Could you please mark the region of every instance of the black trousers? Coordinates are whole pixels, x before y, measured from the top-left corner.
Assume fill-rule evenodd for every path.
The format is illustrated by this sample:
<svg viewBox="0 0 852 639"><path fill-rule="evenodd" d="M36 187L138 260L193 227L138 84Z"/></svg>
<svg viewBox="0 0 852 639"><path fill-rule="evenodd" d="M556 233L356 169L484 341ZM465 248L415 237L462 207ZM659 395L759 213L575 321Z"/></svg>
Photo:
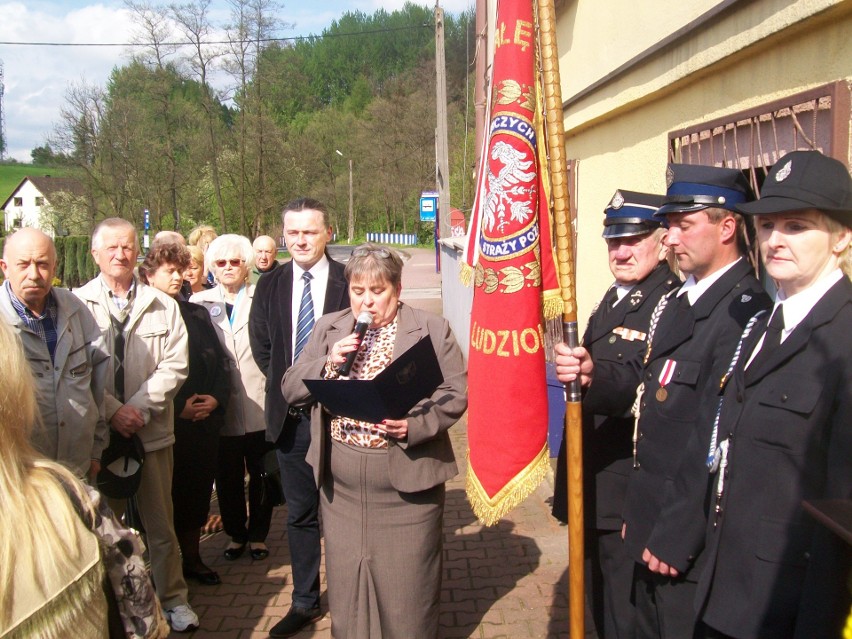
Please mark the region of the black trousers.
<svg viewBox="0 0 852 639"><path fill-rule="evenodd" d="M239 436L220 436L216 484L221 516L225 531L235 543L264 542L268 534L272 515L272 505L263 502L263 456L271 449L271 445L265 440L265 431L258 431ZM248 514L246 506L244 478L246 469L249 473Z"/></svg>
<svg viewBox="0 0 852 639"><path fill-rule="evenodd" d="M212 415L205 420L198 422L175 418L174 468L171 493L174 507L174 526L176 533L199 529L206 523L210 508L210 498L218 462L219 434L223 419L221 415Z"/></svg>
<svg viewBox="0 0 852 639"><path fill-rule="evenodd" d="M632 598L633 579L635 563L625 550L620 531L600 530L587 530L585 531L586 539L586 593L599 636L605 639L633 639L636 621L635 609Z"/></svg>
<svg viewBox="0 0 852 639"><path fill-rule="evenodd" d="M309 416L301 415L297 417L288 417L276 446L287 510L287 529L294 589L292 600L293 606L304 608L318 607L320 600L320 583L319 574L321 554L321 545L318 512L319 496L312 468L306 461L306 456L311 439Z"/></svg>
<svg viewBox="0 0 852 639"><path fill-rule="evenodd" d="M645 565L636 563L633 582L636 617L636 639L699 639L704 636L702 629L698 627L694 603L697 587L697 583L682 576L674 579L651 572Z"/></svg>

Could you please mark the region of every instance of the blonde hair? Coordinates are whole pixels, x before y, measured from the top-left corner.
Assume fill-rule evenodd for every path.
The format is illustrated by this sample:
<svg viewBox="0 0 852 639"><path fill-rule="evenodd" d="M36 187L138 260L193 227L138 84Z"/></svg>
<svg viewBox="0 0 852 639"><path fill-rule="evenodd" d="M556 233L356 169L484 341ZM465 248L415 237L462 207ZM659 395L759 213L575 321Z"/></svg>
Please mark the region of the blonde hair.
<svg viewBox="0 0 852 639"><path fill-rule="evenodd" d="M218 235L214 227L207 225L202 225L193 229L189 234L187 238L188 245L194 246L198 246L204 251L208 248L210 243L218 237Z"/></svg>
<svg viewBox="0 0 852 639"><path fill-rule="evenodd" d="M842 233L846 232L852 234L852 229L824 213L819 211L830 234L836 240ZM852 279L852 241L851 241L839 255L839 267L848 278Z"/></svg>
<svg viewBox="0 0 852 639"><path fill-rule="evenodd" d="M200 268L204 269L205 265L204 255L202 251L198 246L194 245L188 245L187 249L190 255L190 259L196 263Z"/></svg>
<svg viewBox="0 0 852 639"><path fill-rule="evenodd" d="M15 572L21 578L22 571L32 571L27 577L43 593L48 583L78 561L83 553L78 524L79 516L69 501L68 492L72 492L83 509L84 516L94 521L94 511L83 486L72 473L59 464L40 458L30 443L30 434L37 420L37 410L33 377L19 340L9 325L0 321L0 369L9 372L0 386L0 512L2 516L0 527L0 628L9 624L13 608Z"/></svg>

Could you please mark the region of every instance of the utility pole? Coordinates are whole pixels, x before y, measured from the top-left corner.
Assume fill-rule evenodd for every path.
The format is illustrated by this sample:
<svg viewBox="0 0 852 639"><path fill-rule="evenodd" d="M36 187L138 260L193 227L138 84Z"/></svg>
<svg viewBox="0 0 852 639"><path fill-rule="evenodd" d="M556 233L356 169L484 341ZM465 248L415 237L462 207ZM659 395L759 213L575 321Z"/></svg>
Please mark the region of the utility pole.
<svg viewBox="0 0 852 639"><path fill-rule="evenodd" d="M474 105L475 113L475 147L476 161L474 166L478 167L483 143L487 105L487 69L488 65L487 56L488 47L487 28L487 22L488 8L486 0L476 0L475 28L476 32L476 47Z"/></svg>
<svg viewBox="0 0 852 639"><path fill-rule="evenodd" d="M354 236L354 218L353 195L353 160L351 157L345 158L344 154L338 149L334 151L342 158L348 159L349 175L349 196L348 219L348 236L347 243L352 244Z"/></svg>
<svg viewBox="0 0 852 639"><path fill-rule="evenodd" d="M451 236L450 221L450 198L448 144L446 73L444 37L444 11L436 3L435 12L436 38L436 94L437 114L436 137L436 184L439 195L436 231L437 235L436 239Z"/></svg>
<svg viewBox="0 0 852 639"><path fill-rule="evenodd" d="M0 59L0 160L5 159L5 154L7 147L5 120L5 111L3 102L4 88L4 68L2 59Z"/></svg>
<svg viewBox="0 0 852 639"><path fill-rule="evenodd" d="M348 219L348 244L352 244L354 236L354 219L353 196L353 161L350 157L348 161L349 171L349 196Z"/></svg>

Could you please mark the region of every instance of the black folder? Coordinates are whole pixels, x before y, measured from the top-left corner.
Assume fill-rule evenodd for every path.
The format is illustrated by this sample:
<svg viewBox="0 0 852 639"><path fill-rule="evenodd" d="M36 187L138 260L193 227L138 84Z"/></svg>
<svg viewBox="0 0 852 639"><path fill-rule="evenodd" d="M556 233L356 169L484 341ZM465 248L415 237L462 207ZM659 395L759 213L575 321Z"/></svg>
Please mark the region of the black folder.
<svg viewBox="0 0 852 639"><path fill-rule="evenodd" d="M430 337L422 339L391 363L388 367L371 380L323 379L305 379L304 383L317 401L330 413L372 423L379 423L384 419L401 419L421 400L430 395L444 380Z"/></svg>

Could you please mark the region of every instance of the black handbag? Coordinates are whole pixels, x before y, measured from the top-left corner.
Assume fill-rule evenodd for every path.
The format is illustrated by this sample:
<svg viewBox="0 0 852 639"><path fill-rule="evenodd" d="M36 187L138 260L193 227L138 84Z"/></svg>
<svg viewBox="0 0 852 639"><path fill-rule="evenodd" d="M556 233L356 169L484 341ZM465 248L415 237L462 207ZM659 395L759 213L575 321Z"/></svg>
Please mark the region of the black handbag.
<svg viewBox="0 0 852 639"><path fill-rule="evenodd" d="M263 458L263 470L261 474L262 486L261 502L265 505L269 505L273 507L283 505L286 501L282 484L280 468L275 450L271 450L266 453Z"/></svg>

